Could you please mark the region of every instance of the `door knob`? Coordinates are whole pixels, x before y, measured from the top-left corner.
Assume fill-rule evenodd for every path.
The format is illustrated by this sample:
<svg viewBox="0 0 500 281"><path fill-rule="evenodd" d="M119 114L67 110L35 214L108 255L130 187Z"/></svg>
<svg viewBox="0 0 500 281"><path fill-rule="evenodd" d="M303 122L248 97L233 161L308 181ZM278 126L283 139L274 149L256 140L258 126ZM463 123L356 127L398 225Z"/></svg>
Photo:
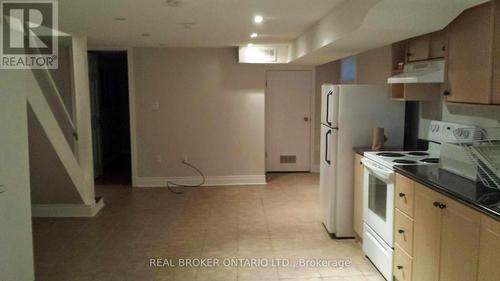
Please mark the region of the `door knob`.
<svg viewBox="0 0 500 281"><path fill-rule="evenodd" d="M309 118L308 117L304 117L304 121L307 122L309 121Z"/></svg>

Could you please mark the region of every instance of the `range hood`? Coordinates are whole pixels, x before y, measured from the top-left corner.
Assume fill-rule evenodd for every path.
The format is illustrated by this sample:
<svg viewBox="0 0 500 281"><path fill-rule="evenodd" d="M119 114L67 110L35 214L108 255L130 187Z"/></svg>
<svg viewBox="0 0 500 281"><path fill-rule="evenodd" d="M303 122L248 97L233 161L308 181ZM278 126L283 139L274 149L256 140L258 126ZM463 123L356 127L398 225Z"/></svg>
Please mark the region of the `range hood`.
<svg viewBox="0 0 500 281"><path fill-rule="evenodd" d="M388 78L387 82L390 84L418 83L443 83L445 76L445 60L444 59L440 60L437 60L409 63L404 66L403 73Z"/></svg>

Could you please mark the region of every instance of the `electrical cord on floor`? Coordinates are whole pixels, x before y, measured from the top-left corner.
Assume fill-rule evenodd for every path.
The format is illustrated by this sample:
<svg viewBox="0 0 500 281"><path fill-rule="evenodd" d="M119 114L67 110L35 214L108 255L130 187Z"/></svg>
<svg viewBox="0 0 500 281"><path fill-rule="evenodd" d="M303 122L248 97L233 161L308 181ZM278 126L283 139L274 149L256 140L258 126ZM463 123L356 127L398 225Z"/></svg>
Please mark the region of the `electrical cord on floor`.
<svg viewBox="0 0 500 281"><path fill-rule="evenodd" d="M200 169L199 169L193 165L184 160L181 163L193 169L202 177L202 181L200 184L192 185L188 185L178 184L174 182L168 181L166 182L168 190L171 192L175 194L184 194L184 191L178 190L174 190L173 187L186 187L190 188L199 187L205 184L206 180L205 176Z"/></svg>

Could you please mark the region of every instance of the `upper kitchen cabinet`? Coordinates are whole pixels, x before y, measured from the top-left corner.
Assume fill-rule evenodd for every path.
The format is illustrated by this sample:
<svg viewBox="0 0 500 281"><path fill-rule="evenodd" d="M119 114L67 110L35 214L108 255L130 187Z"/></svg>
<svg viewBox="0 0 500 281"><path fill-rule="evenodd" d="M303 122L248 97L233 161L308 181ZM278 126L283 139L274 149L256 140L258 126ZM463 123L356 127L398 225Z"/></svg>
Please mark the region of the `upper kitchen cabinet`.
<svg viewBox="0 0 500 281"><path fill-rule="evenodd" d="M412 62L416 61L425 60L429 59L430 49L430 44L431 38L430 34L425 34L427 35L419 36L408 40L407 60L408 62Z"/></svg>
<svg viewBox="0 0 500 281"><path fill-rule="evenodd" d="M412 62L433 59L444 58L446 53L447 38L446 34L446 30L442 30L436 32L412 38L408 40L407 49L407 62Z"/></svg>
<svg viewBox="0 0 500 281"><path fill-rule="evenodd" d="M430 34L431 38L430 44L429 57L431 59L443 58L446 57L448 41L448 31L447 29L443 29L443 30L435 32Z"/></svg>
<svg viewBox="0 0 500 281"><path fill-rule="evenodd" d="M398 101L430 101L439 100L442 92L442 85L445 75L445 65L444 61L447 40L446 31L442 30L434 33L424 35L392 44L392 76L387 80L390 85L391 99ZM434 81L423 82L432 75ZM436 80L436 73L439 73L441 78Z"/></svg>
<svg viewBox="0 0 500 281"><path fill-rule="evenodd" d="M448 50L448 77L447 90L445 93L447 102L489 104L500 104L500 3L497 1L492 1L472 8L465 11L449 25Z"/></svg>

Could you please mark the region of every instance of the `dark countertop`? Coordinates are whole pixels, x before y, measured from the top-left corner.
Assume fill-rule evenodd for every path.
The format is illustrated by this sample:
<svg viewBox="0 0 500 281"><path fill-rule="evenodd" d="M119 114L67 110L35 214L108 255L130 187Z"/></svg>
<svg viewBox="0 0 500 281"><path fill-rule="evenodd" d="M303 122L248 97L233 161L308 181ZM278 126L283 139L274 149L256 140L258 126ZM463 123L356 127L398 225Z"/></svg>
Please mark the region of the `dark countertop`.
<svg viewBox="0 0 500 281"><path fill-rule="evenodd" d="M436 165L398 165L394 167L397 172L421 184L447 196L463 203L495 219L500 221L500 190L491 189L486 187L481 183L475 182L454 174L441 169Z"/></svg>
<svg viewBox="0 0 500 281"><path fill-rule="evenodd" d="M362 155L365 153L363 152L374 151L370 148L372 147L353 147L353 151L358 154ZM400 147L398 148L385 148L380 151L400 151L404 150Z"/></svg>

